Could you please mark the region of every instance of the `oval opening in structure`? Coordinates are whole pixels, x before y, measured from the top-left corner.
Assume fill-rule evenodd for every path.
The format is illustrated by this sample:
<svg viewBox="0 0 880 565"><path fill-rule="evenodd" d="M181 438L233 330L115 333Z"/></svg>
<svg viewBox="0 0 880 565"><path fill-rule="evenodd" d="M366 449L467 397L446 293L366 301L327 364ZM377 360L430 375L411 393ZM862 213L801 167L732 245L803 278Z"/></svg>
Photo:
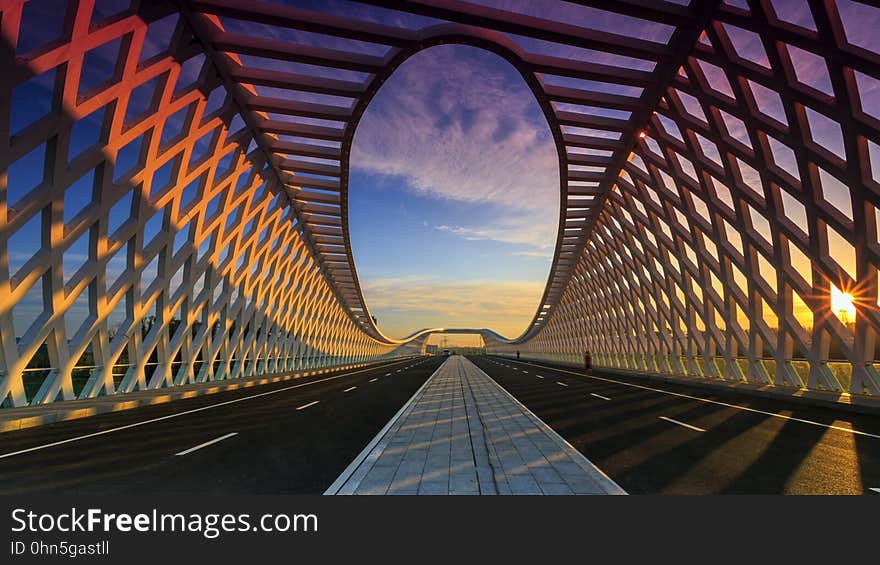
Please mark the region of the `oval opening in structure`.
<svg viewBox="0 0 880 565"><path fill-rule="evenodd" d="M366 305L386 335L399 338L425 327L489 328L511 338L520 335L532 319L547 281L557 236L559 216L559 166L555 142L540 105L518 70L498 55L472 46L444 45L432 47L410 57L388 79L366 109L352 143L349 189L349 236Z"/></svg>

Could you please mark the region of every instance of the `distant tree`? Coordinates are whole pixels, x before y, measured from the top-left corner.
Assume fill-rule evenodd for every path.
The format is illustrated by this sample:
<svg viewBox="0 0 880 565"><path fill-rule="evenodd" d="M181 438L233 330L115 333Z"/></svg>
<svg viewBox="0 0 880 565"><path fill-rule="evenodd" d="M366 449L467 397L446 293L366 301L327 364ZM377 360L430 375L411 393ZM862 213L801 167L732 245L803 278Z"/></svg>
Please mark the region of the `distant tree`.
<svg viewBox="0 0 880 565"><path fill-rule="evenodd" d="M175 334L177 329L181 324L181 320L176 318L172 318L169 322L168 326L169 328L169 338L173 338Z"/></svg>
<svg viewBox="0 0 880 565"><path fill-rule="evenodd" d="M155 324L156 320L156 315L150 315L145 317L141 321L141 328L142 338L146 338L152 328Z"/></svg>

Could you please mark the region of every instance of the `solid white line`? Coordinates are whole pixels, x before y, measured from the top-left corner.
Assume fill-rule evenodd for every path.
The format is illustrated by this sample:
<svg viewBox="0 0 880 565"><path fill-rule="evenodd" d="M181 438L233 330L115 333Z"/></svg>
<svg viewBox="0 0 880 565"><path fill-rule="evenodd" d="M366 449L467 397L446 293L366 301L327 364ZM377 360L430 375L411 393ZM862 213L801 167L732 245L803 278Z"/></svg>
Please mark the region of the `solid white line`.
<svg viewBox="0 0 880 565"><path fill-rule="evenodd" d="M560 386L567 387L570 385L557 381L556 384Z"/></svg>
<svg viewBox="0 0 880 565"><path fill-rule="evenodd" d="M589 375L588 378L621 385L679 397L751 412L806 424L812 425L872 438L880 439L880 434L875 434L835 425L831 425L777 413L719 401L698 397L691 395L658 389L651 387L608 378ZM565 370L541 365L542 368L584 377L583 373Z"/></svg>
<svg viewBox="0 0 880 565"><path fill-rule="evenodd" d="M690 429L699 432L705 432L706 430L674 419L663 416L660 416L659 419Z"/></svg>
<svg viewBox="0 0 880 565"><path fill-rule="evenodd" d="M301 406L297 407L296 410L302 410L310 407L319 403L320 402L316 400Z"/></svg>
<svg viewBox="0 0 880 565"><path fill-rule="evenodd" d="M358 386L353 386L351 387L346 389L342 392L349 392L356 389L357 387Z"/></svg>
<svg viewBox="0 0 880 565"><path fill-rule="evenodd" d="M601 395L594 393L590 393L590 395L607 401L610 401L611 399L602 395Z"/></svg>
<svg viewBox="0 0 880 565"><path fill-rule="evenodd" d="M370 379L369 382L375 382L379 379L377 378L372 378L374 379Z"/></svg>
<svg viewBox="0 0 880 565"><path fill-rule="evenodd" d="M57 446L81 440L100 436L118 431L166 420L181 416L199 412L256 398L274 394L302 387L329 381L395 364L395 361L378 367L370 367L325 378L307 382L231 400L146 420L87 434L32 447L0 455L0 459Z"/></svg>
<svg viewBox="0 0 880 565"><path fill-rule="evenodd" d="M229 438L237 435L239 432L233 432L214 439L195 446L186 450L179 452L174 455L178 456L183 456L203 448L214 444Z"/></svg>

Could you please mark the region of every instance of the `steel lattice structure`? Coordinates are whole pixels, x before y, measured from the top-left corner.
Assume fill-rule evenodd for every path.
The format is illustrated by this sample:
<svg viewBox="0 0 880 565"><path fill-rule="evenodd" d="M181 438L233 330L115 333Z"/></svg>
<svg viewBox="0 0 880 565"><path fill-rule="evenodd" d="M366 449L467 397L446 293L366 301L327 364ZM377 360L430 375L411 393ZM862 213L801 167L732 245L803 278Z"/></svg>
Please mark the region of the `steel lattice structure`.
<svg viewBox="0 0 880 565"><path fill-rule="evenodd" d="M580 0L571 4L646 26L654 39L592 27L589 19L566 21L457 0L359 1L357 16L260 1L198 0L114 2L111 12L96 9L94 0L71 0L58 36L23 49L31 2L3 0L0 21L2 31L0 121L0 398L8 407L213 380L342 366L419 351L432 329L398 341L379 332L364 302L352 257L347 220L349 155L357 123L380 86L408 56L435 45L460 42L493 51L518 68L544 111L559 153L561 206L555 255L544 295L528 328L513 341L484 330L488 350L574 363L589 349L602 367L880 395L877 364L880 173L880 113L877 108L880 55L868 45L848 39L836 2L805 0L796 23L771 0L670 2L641 0ZM19 107L41 102L15 98L36 83L45 89L46 112L19 128ZM830 310L833 289L854 295L856 314L851 324ZM35 301L41 306L28 327L16 327L15 309ZM92 56L112 51L109 76L93 78ZM92 202L72 211L67 196L86 187ZM43 172L33 183L16 180L14 171L27 165ZM92 124L94 138L79 152L82 124ZM51 370L28 370L39 352L47 357ZM82 324L68 328L75 309L86 312ZM408 24L391 24L390 14L409 15ZM259 25L288 33L260 35Z"/></svg>

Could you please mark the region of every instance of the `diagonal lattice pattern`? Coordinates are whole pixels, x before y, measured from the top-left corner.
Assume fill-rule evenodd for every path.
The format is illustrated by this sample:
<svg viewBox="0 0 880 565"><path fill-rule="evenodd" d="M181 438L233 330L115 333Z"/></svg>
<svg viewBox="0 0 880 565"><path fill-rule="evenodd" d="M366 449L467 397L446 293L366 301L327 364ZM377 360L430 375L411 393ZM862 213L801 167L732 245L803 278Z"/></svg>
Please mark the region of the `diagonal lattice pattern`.
<svg viewBox="0 0 880 565"><path fill-rule="evenodd" d="M365 332L382 341L390 341L376 327L363 300L352 257L347 225L348 165L354 133L366 107L386 79L411 55L436 45L455 43L477 46L498 54L519 70L541 106L554 137L560 165L561 212L553 265L540 305L520 340L529 338L552 313L577 260L606 195L635 138L635 133L659 99L660 86L668 81L694 43L714 1L692 10L664 2L643 11L647 19L635 23L651 38L639 39L588 24L591 17L612 18L604 27L634 23L623 15L636 8L628 3L584 2L623 11L619 14L589 7L579 13L585 23L570 24L541 15L540 6L528 5L519 11L486 7L466 2L360 2L374 8L354 11L358 17L325 6L319 11L277 3L236 0L198 0L186 3L185 10L203 42L212 48L231 90L237 94L253 129L300 209L305 231L314 237L337 289Z"/></svg>
<svg viewBox="0 0 880 565"><path fill-rule="evenodd" d="M363 300L347 235L348 158L357 123L376 91L403 61L420 50L444 43L467 43L499 53L520 71L546 115L559 153L561 208L555 256L544 296L529 327L513 342L486 331L489 350L574 362L587 350L604 367L880 395L877 364L880 168L879 50L863 22L880 21L876 7L848 0L778 0L667 2L584 0L564 5L504 7L452 0L368 1L302 8L274 2L233 0L95 1L8 0L0 3L0 49L0 290L0 399L6 407L218 379L304 370L362 362L419 348L428 333L393 341L378 330ZM837 312L833 298L851 294L853 305Z"/></svg>
<svg viewBox="0 0 880 565"><path fill-rule="evenodd" d="M811 2L797 25L781 19L770 2L750 2L747 9L726 6L720 9L665 93L644 135L624 167L563 298L557 315L526 348L537 354L578 362L584 351L595 352L600 366L857 393L880 394L877 357L878 307L878 239L880 156L876 113L877 55L847 38L845 24L833 3ZM833 311L834 295L851 293L855 315ZM877 18L874 8L863 7L863 16Z"/></svg>
<svg viewBox="0 0 880 565"><path fill-rule="evenodd" d="M60 38L28 51L24 60L9 56L28 4L7 2L2 13L6 55L2 58L3 149L0 153L2 176L0 247L0 327L2 331L0 398L14 406L266 373L303 370L361 362L392 350L360 332L342 308L303 235L291 203L253 142L217 74L171 4L151 3L104 18L92 17L92 2L71 3ZM108 78L86 89L83 83L94 79L83 67L99 49L99 56L110 57ZM34 95L50 98L47 111L17 131L11 131L18 111L31 116ZM91 195L82 210L65 209L76 189ZM95 137L85 148L77 125L90 125ZM145 58L141 50L157 51L153 31L167 29L157 53ZM14 316L16 308L38 309L33 317ZM83 150L71 158L74 143ZM16 161L29 168L19 172ZM33 84L48 86L43 93Z"/></svg>

